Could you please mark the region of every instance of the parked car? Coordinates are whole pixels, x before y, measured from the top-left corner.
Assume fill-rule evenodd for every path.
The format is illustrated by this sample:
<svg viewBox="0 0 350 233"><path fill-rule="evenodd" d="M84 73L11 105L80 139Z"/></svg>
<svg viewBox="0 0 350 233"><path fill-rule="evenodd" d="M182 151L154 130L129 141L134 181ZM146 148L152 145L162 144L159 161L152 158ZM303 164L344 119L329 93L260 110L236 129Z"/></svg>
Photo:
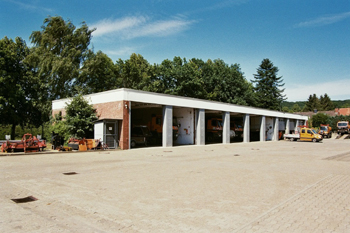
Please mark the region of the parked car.
<svg viewBox="0 0 350 233"><path fill-rule="evenodd" d="M147 126L142 125L140 126L134 126L131 131L131 140L130 145L132 149L138 145L142 145L146 146L150 144L152 137L152 135L149 130Z"/></svg>

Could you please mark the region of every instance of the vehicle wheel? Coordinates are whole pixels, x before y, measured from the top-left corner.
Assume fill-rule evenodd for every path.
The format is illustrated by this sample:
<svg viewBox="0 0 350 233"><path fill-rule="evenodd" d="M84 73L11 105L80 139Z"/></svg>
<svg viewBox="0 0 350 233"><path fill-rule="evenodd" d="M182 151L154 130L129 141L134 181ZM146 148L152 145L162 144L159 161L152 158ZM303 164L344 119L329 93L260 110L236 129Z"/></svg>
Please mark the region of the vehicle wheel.
<svg viewBox="0 0 350 233"><path fill-rule="evenodd" d="M317 138L316 140L315 138L311 141L316 142L317 142Z"/></svg>
<svg viewBox="0 0 350 233"><path fill-rule="evenodd" d="M130 144L131 148L137 147L136 146L136 142L135 141L131 141Z"/></svg>

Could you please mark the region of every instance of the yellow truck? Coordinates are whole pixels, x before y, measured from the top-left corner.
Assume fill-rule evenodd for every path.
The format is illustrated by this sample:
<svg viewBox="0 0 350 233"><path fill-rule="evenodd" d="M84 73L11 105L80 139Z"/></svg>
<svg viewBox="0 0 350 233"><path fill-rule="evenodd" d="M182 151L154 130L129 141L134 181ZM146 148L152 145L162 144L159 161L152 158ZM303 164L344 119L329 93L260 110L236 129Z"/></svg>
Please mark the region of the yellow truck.
<svg viewBox="0 0 350 233"><path fill-rule="evenodd" d="M331 138L332 136L332 128L328 125L330 124L321 124L318 133L324 137L322 138Z"/></svg>
<svg viewBox="0 0 350 233"><path fill-rule="evenodd" d="M284 138L285 140L296 141L306 141L315 142L319 142L323 140L323 137L314 130L315 129L309 128L304 127L299 129L297 133L291 134L284 134Z"/></svg>

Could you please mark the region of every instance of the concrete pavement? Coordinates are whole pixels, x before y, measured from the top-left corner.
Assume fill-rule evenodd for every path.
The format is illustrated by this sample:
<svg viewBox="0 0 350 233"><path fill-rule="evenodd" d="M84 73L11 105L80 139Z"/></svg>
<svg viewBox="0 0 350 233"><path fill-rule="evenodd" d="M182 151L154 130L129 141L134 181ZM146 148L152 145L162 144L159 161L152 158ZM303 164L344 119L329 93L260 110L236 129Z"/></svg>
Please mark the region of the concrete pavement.
<svg viewBox="0 0 350 233"><path fill-rule="evenodd" d="M321 143L291 142L239 143L222 145L186 146L170 148L147 148L124 151L110 151L16 155L0 157L0 232L350 232L350 140L340 140L326 139ZM34 196L38 201L17 204L10 199ZM76 175L63 175L68 172L76 172Z"/></svg>

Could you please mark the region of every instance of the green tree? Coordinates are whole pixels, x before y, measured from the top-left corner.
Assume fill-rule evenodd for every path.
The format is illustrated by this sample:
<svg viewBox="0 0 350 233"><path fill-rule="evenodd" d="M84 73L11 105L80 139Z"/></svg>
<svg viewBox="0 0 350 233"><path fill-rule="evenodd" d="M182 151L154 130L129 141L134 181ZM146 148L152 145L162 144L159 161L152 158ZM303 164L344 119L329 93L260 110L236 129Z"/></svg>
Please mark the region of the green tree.
<svg viewBox="0 0 350 233"><path fill-rule="evenodd" d="M15 130L17 125L21 125L22 127L30 121L30 117L36 112L32 102L34 93L33 89L30 68L24 61L25 57L29 54L29 50L24 40L18 37L13 40L6 37L0 40L0 124L11 125L11 138L15 139Z"/></svg>
<svg viewBox="0 0 350 233"><path fill-rule="evenodd" d="M320 105L322 109L322 110L327 111L336 109L334 107L334 105L330 98L327 94L326 92L323 97L321 94L320 99Z"/></svg>
<svg viewBox="0 0 350 233"><path fill-rule="evenodd" d="M255 97L252 85L245 78L238 64L228 65L222 60L218 59L213 61L209 60L201 66L202 71L205 90L207 94L206 99L229 103L254 106L255 104Z"/></svg>
<svg viewBox="0 0 350 233"><path fill-rule="evenodd" d="M67 105L65 109L66 111L65 122L67 127L67 131L71 137L84 138L93 138L93 131L94 123L98 118L96 115L96 109L93 108L83 96L82 94L78 94L73 98L71 100Z"/></svg>
<svg viewBox="0 0 350 233"><path fill-rule="evenodd" d="M59 16L49 17L44 20L44 24L41 31L33 31L30 37L31 41L34 46L30 54L26 59L35 69L37 78L40 79L41 86L39 90L42 95L46 95L46 100L52 100L60 98L65 98L70 96L75 92L74 85L77 78L79 77L80 69L89 52L88 48L91 39L91 35L94 30L89 30L88 26L83 22L81 27L77 28L69 21L65 21Z"/></svg>
<svg viewBox="0 0 350 233"><path fill-rule="evenodd" d="M318 113L314 115L311 118L312 126L315 127L319 127L321 123L322 124L329 124L329 116L323 113Z"/></svg>
<svg viewBox="0 0 350 233"><path fill-rule="evenodd" d="M63 119L62 112L59 112L59 114L57 114L53 117L51 119L51 126L50 131L51 131L53 135L57 135L60 137L64 138L65 142L66 141L68 140L70 136L67 130L67 122Z"/></svg>
<svg viewBox="0 0 350 233"><path fill-rule="evenodd" d="M196 62L192 60L188 61L179 57L174 57L173 62L173 69L172 74L176 84L174 90L174 94L181 96L197 98L204 99L206 94L203 86L202 71L196 63Z"/></svg>
<svg viewBox="0 0 350 233"><path fill-rule="evenodd" d="M284 86L282 77L278 77L277 74L279 70L269 59L264 59L257 70L257 74L253 74L255 79L251 82L255 84L254 89L257 96L257 106L263 108L274 110L281 110L281 105L284 100L286 100L285 95L283 95L284 89L279 89Z"/></svg>
<svg viewBox="0 0 350 233"><path fill-rule="evenodd" d="M121 83L121 87L133 89L140 90L148 91L152 74L152 68L146 59L144 59L141 55L133 53L128 60L122 61L124 60L120 59L116 62L116 70L117 76L119 80L118 83Z"/></svg>
<svg viewBox="0 0 350 233"><path fill-rule="evenodd" d="M320 108L320 102L317 96L315 95L317 94L312 94L314 95L310 95L307 102L306 101L305 105L303 109L303 112L313 111L315 110L319 110Z"/></svg>
<svg viewBox="0 0 350 233"><path fill-rule="evenodd" d="M291 111L292 112L301 112L301 110L300 106L296 103L295 103L292 108Z"/></svg>
<svg viewBox="0 0 350 233"><path fill-rule="evenodd" d="M176 84L176 80L173 74L174 69L174 65L172 61L168 59L166 59L160 64L155 64L153 68L154 72L154 74L151 78L151 82L149 87L149 91L160 93L169 94L175 94Z"/></svg>
<svg viewBox="0 0 350 233"><path fill-rule="evenodd" d="M286 106L285 105L282 109L282 112L290 112L289 108Z"/></svg>
<svg viewBox="0 0 350 233"><path fill-rule="evenodd" d="M122 85L117 80L116 72L116 68L112 60L105 54L100 51L95 54L91 51L89 51L86 58L83 62L83 65L80 72L79 77L76 82L76 85L79 86L83 94L88 94L105 91L118 88Z"/></svg>

